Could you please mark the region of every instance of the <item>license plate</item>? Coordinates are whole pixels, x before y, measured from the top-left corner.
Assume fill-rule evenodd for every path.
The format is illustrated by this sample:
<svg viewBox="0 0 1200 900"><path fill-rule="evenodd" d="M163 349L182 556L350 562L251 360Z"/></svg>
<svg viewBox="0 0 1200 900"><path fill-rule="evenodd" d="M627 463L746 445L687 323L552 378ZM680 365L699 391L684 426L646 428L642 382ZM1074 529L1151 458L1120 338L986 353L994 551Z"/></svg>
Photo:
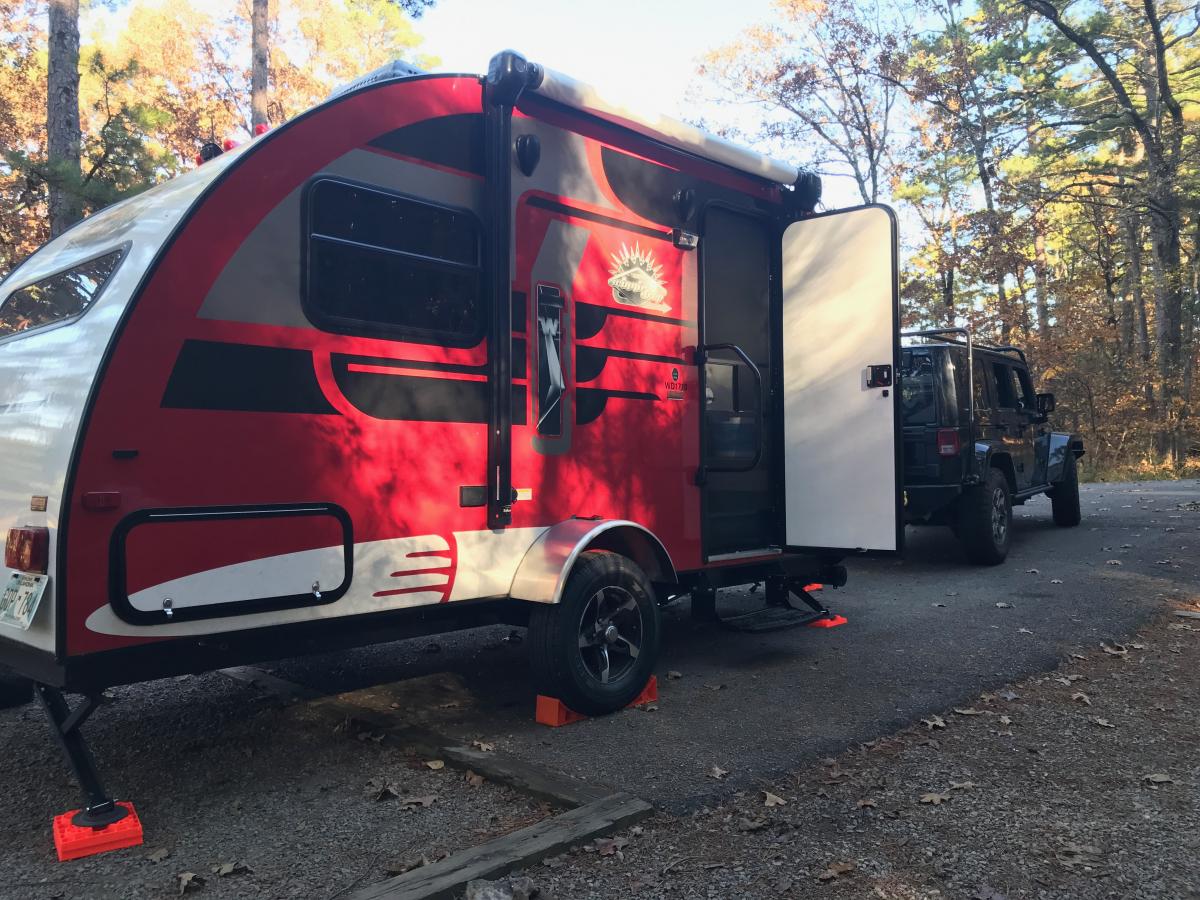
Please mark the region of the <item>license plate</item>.
<svg viewBox="0 0 1200 900"><path fill-rule="evenodd" d="M0 597L0 623L17 627L27 631L33 619L48 582L48 576L13 572L9 578Z"/></svg>

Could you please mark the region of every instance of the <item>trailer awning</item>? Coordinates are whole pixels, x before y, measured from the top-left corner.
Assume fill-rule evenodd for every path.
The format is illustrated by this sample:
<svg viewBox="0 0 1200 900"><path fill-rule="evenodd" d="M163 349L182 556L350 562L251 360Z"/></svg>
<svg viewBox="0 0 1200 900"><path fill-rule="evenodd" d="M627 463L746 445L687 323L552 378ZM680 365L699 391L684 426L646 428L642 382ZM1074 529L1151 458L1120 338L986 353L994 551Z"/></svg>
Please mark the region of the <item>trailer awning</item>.
<svg viewBox="0 0 1200 900"><path fill-rule="evenodd" d="M794 184L799 173L796 167L761 154L667 116L647 116L605 99L596 88L549 69L543 69L543 78L534 90L539 94L563 104L589 113L674 147L771 181L786 185Z"/></svg>

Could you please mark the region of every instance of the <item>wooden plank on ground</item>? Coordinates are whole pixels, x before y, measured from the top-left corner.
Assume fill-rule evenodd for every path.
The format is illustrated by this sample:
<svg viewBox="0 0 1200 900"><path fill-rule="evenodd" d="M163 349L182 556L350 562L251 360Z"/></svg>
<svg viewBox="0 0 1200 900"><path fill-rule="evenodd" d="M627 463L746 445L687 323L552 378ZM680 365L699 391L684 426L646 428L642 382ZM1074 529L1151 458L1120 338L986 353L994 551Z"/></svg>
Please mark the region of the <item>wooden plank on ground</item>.
<svg viewBox="0 0 1200 900"><path fill-rule="evenodd" d="M617 831L653 814L653 807L630 795L617 793L547 819L534 825L452 855L443 860L365 888L351 895L351 900L450 900L461 895L470 881L478 879L494 879L563 852L574 846Z"/></svg>
<svg viewBox="0 0 1200 900"><path fill-rule="evenodd" d="M495 782L507 785L527 795L570 807L582 806L605 797L609 790L502 753L486 752L466 747L444 746L439 753L446 762L459 768L469 769Z"/></svg>

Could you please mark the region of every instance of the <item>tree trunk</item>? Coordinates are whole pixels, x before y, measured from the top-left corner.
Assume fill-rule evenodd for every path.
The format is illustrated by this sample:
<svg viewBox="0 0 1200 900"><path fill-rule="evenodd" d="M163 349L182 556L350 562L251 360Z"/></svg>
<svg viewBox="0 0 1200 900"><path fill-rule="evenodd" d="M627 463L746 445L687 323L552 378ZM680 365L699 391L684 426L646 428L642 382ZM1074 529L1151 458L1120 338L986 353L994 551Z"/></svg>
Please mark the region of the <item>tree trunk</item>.
<svg viewBox="0 0 1200 900"><path fill-rule="evenodd" d="M78 193L81 174L81 136L79 110L79 0L50 0L48 22L47 141L50 237L56 237L82 218L82 204Z"/></svg>
<svg viewBox="0 0 1200 900"><path fill-rule="evenodd" d="M269 0L252 0L252 59L251 82L251 125L254 130L260 125L268 125L268 90L270 57L269 50Z"/></svg>

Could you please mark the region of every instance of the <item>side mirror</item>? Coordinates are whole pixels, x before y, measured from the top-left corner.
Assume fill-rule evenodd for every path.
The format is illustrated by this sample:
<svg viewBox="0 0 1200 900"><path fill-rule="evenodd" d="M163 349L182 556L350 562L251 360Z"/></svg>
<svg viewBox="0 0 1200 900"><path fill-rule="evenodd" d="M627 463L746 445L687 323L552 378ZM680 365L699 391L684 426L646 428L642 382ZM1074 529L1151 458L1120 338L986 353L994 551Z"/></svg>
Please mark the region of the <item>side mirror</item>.
<svg viewBox="0 0 1200 900"><path fill-rule="evenodd" d="M1056 406L1055 395L1052 393L1039 393L1036 397L1038 413L1044 417L1048 415L1055 410Z"/></svg>

